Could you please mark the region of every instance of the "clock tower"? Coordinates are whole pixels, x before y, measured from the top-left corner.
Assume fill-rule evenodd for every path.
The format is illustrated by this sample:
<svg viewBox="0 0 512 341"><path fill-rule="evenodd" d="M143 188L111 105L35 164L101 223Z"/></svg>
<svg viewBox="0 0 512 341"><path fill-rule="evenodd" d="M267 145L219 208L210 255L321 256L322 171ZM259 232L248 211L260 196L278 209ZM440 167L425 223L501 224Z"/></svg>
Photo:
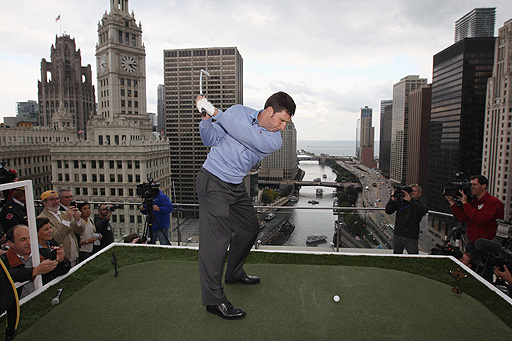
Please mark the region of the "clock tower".
<svg viewBox="0 0 512 341"><path fill-rule="evenodd" d="M146 81L145 58L145 49L142 39L142 25L136 23L133 11L129 14L128 0L110 0L110 13L105 12L101 20L98 24L98 42L96 46L97 76L98 105L97 114L103 117L108 122L113 122L119 118L134 118L134 115L141 115L146 118Z"/></svg>

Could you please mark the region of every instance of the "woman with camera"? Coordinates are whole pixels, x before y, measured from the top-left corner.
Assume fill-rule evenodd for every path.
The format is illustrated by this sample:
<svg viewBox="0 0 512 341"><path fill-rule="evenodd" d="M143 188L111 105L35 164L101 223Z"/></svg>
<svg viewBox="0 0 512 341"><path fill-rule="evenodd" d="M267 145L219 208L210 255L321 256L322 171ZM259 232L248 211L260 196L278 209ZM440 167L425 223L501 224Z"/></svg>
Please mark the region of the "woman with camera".
<svg viewBox="0 0 512 341"><path fill-rule="evenodd" d="M90 218L91 214L91 208L89 203L85 202L83 203L79 203L77 206L81 213L82 225L83 223L85 227L84 232L80 234L79 243L80 247L79 252L79 262L82 262L93 254L93 244L99 245L99 241L102 237L100 233L96 233L96 227L95 229L94 221Z"/></svg>

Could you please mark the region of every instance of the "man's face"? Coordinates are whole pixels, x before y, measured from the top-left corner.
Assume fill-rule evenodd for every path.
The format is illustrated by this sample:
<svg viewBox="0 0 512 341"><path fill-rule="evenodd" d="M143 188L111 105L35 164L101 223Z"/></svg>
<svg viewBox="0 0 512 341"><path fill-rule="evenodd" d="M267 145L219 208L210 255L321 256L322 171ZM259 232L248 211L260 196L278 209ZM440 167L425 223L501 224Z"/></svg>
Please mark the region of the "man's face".
<svg viewBox="0 0 512 341"><path fill-rule="evenodd" d="M29 228L22 226L24 227L18 227L14 232L14 242L9 241L8 244L17 254L22 256L26 256L30 255L31 251L30 243Z"/></svg>
<svg viewBox="0 0 512 341"><path fill-rule="evenodd" d="M60 203L65 206L68 207L73 199L73 195L68 191L63 191L60 195Z"/></svg>
<svg viewBox="0 0 512 341"><path fill-rule="evenodd" d="M260 126L271 132L276 132L280 130L285 130L286 124L290 121L291 117L289 114L284 111L275 112L272 107L267 107L269 108L265 109L261 118L259 121Z"/></svg>
<svg viewBox="0 0 512 341"><path fill-rule="evenodd" d="M416 200L421 196L421 192L420 192L418 187L412 187L412 191L413 190L410 194L411 199L415 199Z"/></svg>
<svg viewBox="0 0 512 341"><path fill-rule="evenodd" d="M98 211L98 213L100 217L104 217L106 216L108 212L107 207L106 205L101 205Z"/></svg>
<svg viewBox="0 0 512 341"><path fill-rule="evenodd" d="M12 196L15 199L23 203L25 203L26 202L25 191L21 190L14 190Z"/></svg>
<svg viewBox="0 0 512 341"><path fill-rule="evenodd" d="M471 194L475 196L479 197L485 193L486 191L486 185L481 185L478 181L478 179L474 179L470 181L471 183Z"/></svg>
<svg viewBox="0 0 512 341"><path fill-rule="evenodd" d="M54 212L58 211L60 205L60 201L58 196L52 196L43 201L43 205L49 210Z"/></svg>

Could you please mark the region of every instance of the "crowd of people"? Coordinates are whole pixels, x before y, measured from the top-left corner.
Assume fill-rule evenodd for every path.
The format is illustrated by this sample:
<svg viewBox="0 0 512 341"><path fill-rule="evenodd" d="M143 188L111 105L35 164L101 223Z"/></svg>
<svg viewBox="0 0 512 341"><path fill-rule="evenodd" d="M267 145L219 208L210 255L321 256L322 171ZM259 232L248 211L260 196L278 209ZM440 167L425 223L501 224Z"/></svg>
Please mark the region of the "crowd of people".
<svg viewBox="0 0 512 341"><path fill-rule="evenodd" d="M487 192L488 180L484 175L476 175L471 177L470 193L460 190L456 196L448 195L444 196L450 205L453 216L459 221L466 224L465 232L469 241L460 254L459 260L466 265L473 268L479 275L491 282L493 274L512 285L512 276L507 266L491 268L486 266L478 270L479 265L472 262L482 250L478 250L475 244L480 239L493 240L497 229L497 220L504 219L504 207L501 201ZM420 223L423 217L428 211L427 206L420 201L422 190L416 183L409 186L403 186L392 194L384 210L388 214L396 213L395 226L393 236L393 253L402 254L404 249L410 254L419 254L418 243L420 231ZM467 198L469 193L472 199Z"/></svg>
<svg viewBox="0 0 512 341"><path fill-rule="evenodd" d="M97 216L93 219L91 205L87 202L75 203L70 188L62 188L57 191L50 190L42 193L40 197L43 209L36 219L37 235L40 258L40 264L34 268L33 264L27 215L25 192L23 186L3 194L8 198L0 212L0 237L2 238L0 256L14 281L22 283L27 282L17 290L20 298L24 297L34 290L34 278L38 275L42 275L43 283L47 283L56 277L67 273L69 269L113 242L114 238L110 224L111 212L108 205L100 205Z"/></svg>

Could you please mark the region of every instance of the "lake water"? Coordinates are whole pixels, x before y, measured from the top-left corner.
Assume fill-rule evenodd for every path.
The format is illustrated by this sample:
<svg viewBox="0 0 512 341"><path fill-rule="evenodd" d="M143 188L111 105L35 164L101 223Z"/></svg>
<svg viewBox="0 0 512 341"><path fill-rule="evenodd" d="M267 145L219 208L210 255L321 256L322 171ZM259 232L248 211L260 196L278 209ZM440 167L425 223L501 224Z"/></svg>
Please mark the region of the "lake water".
<svg viewBox="0 0 512 341"><path fill-rule="evenodd" d="M356 141L342 140L338 141L324 140L297 140L297 149L300 150L302 149L308 152L318 155L322 153L327 154L334 156L355 156L356 150ZM374 154L376 156L378 156L379 150L379 141L375 141Z"/></svg>

